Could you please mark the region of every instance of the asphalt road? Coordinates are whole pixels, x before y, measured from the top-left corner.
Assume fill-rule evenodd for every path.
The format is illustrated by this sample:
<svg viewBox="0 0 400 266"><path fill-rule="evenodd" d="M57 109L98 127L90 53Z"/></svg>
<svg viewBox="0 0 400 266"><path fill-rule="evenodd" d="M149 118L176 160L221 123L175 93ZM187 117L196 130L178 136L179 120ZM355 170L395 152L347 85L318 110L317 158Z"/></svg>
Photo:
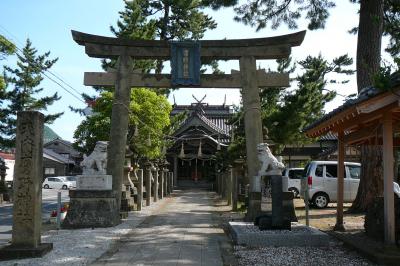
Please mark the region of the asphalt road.
<svg viewBox="0 0 400 266"><path fill-rule="evenodd" d="M46 189L42 189L42 218L45 219L50 217L51 211L57 209L57 192L60 191L61 193L61 199L62 203L69 202L68 190ZM0 244L7 242L11 239L12 227L12 210L13 204L4 204L0 206Z"/></svg>

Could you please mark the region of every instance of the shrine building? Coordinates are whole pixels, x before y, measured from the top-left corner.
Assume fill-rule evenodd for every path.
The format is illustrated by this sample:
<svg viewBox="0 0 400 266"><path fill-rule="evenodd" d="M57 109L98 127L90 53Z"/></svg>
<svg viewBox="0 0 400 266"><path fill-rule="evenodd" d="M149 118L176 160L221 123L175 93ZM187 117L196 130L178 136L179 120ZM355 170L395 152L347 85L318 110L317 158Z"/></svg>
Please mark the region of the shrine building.
<svg viewBox="0 0 400 266"><path fill-rule="evenodd" d="M167 158L171 165L171 169L174 171L178 184L181 180L200 182L214 181L216 173L215 156L216 152L227 148L230 142L231 126L226 123L233 117L233 110L232 106L226 105L210 105L199 101L190 105L173 105L173 109L171 113L171 117L186 112L186 117L178 129L174 132L173 137L174 145L167 151Z"/></svg>

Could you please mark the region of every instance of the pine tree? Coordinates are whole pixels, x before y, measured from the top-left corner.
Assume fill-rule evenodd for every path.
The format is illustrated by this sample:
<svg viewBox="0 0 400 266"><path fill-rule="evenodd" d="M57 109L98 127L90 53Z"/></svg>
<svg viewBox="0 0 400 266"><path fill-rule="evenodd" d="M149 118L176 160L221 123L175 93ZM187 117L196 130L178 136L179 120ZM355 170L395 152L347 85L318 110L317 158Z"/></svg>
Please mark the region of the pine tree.
<svg viewBox="0 0 400 266"><path fill-rule="evenodd" d="M15 45L7 39L4 36L0 35L0 60L2 60L7 56L13 54L15 51ZM5 85L4 78L3 76L0 76L0 105L1 103L1 102L4 98L5 95L4 94Z"/></svg>
<svg viewBox="0 0 400 266"><path fill-rule="evenodd" d="M5 93L5 100L1 106L1 111L5 117L0 123L0 145L4 147L15 147L16 117L18 111L34 110L36 111L47 110L47 107L61 98L56 93L51 96L39 97L35 96L44 90L39 87L43 79L43 72L51 68L58 59L48 59L50 52L40 55L37 54L37 50L33 47L31 41L28 39L25 46L22 50L22 52L17 54L17 68L13 68L5 66L5 79L7 86ZM51 123L64 113L57 113L51 114L45 116L45 123Z"/></svg>

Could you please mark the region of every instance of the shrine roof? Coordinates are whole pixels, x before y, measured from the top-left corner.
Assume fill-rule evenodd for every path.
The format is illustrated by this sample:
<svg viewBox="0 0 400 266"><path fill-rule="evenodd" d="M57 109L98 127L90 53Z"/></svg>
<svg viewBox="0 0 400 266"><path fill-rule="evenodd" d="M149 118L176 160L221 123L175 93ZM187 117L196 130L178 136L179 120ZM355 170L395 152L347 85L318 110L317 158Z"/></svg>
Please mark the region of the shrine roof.
<svg viewBox="0 0 400 266"><path fill-rule="evenodd" d="M212 132L212 134L220 134L221 138L228 137L230 133L218 126L205 116L202 114L198 112L195 111L191 113L191 114L181 125L179 129L173 134L176 135L180 135L192 126L198 126L202 125L206 128Z"/></svg>
<svg viewBox="0 0 400 266"><path fill-rule="evenodd" d="M362 113L356 107L375 99L382 98L386 97L392 94L391 90L387 91L383 91L371 86L363 89L359 94L357 98L347 100L344 104L338 107L332 111L326 114L322 117L304 128L303 130L308 136L315 137L328 133L333 126L331 125L334 121L337 116L342 115L346 117L354 117ZM394 89L400 86L400 72L395 72L391 77L390 84L390 88ZM316 133L316 128L322 127L317 131ZM342 120L344 118L339 118ZM333 120L330 122L328 121Z"/></svg>

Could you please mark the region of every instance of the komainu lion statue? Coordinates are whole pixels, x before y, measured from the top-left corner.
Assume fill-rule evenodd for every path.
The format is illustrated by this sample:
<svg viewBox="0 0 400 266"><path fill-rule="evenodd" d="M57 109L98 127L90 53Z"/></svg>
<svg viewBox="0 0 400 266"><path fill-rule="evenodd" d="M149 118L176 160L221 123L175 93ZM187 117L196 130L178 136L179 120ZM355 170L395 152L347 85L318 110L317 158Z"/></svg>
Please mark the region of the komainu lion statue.
<svg viewBox="0 0 400 266"><path fill-rule="evenodd" d="M83 175L106 175L107 157L107 152L108 142L104 141L98 141L93 151L89 156L85 157L83 161L82 160L81 165L83 169Z"/></svg>
<svg viewBox="0 0 400 266"><path fill-rule="evenodd" d="M261 143L257 145L258 157L258 158L261 163L261 168L259 172L260 177L261 176L269 174L281 174L284 167L283 163L278 160L272 153L269 148L267 143Z"/></svg>

